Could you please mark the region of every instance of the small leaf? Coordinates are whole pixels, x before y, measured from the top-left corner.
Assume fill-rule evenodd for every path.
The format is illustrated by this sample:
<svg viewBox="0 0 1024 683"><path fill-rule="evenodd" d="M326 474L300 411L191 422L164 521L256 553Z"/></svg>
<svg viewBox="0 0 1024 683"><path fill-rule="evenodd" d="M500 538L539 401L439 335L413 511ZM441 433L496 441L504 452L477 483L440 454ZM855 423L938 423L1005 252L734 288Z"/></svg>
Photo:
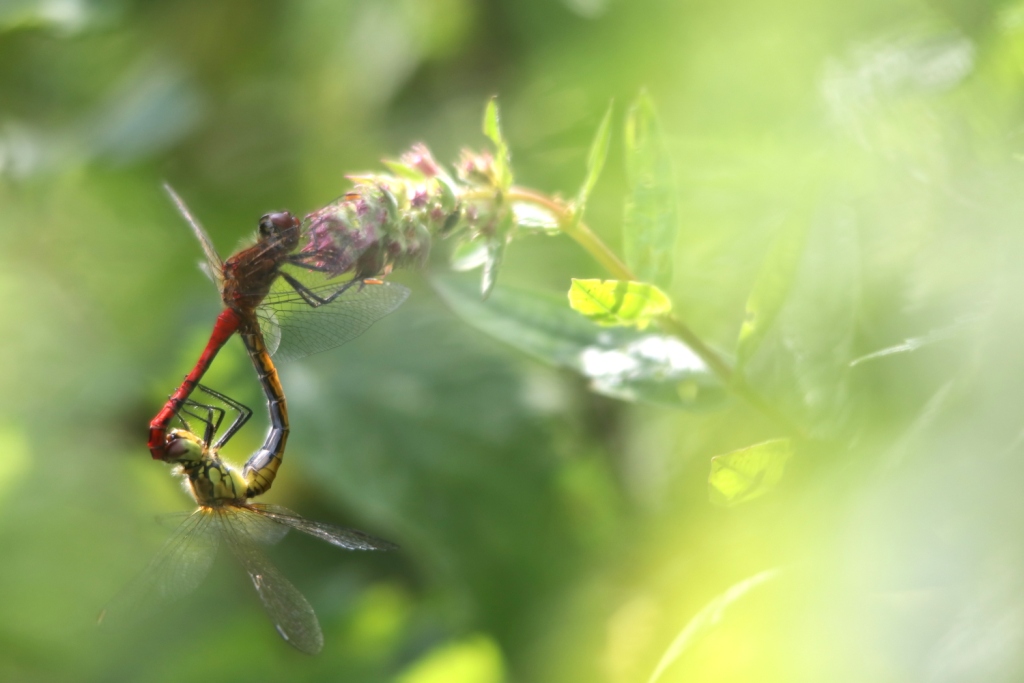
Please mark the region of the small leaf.
<svg viewBox="0 0 1024 683"><path fill-rule="evenodd" d="M426 176L420 171L402 162L386 159L384 159L380 162L397 177L417 181L425 180Z"/></svg>
<svg viewBox="0 0 1024 683"><path fill-rule="evenodd" d="M455 211L458 205L458 191L452 179L446 174L442 173L434 177L440 189L441 201L441 206L446 213L450 213Z"/></svg>
<svg viewBox="0 0 1024 683"><path fill-rule="evenodd" d="M639 282L574 278L569 293L569 303L572 308L600 325L607 326L634 326L641 330L645 328L653 318L669 313L671 309L671 300L659 289L653 285Z"/></svg>
<svg viewBox="0 0 1024 683"><path fill-rule="evenodd" d="M488 259L488 246L480 240L465 240L458 243L454 249L450 257L450 267L457 272L462 272L475 269L485 264Z"/></svg>
<svg viewBox="0 0 1024 683"><path fill-rule="evenodd" d="M464 277L448 275L432 278L431 282L444 300L467 324L543 362L575 371L587 378L593 391L627 401L637 401L690 410L703 410L721 405L726 395L725 389L696 354L676 338L658 334L642 333L632 329L602 327L569 309L561 295L504 286L496 288L486 301L482 301L474 284Z"/></svg>
<svg viewBox="0 0 1024 683"><path fill-rule="evenodd" d="M486 257L483 264L483 272L481 282L481 296L484 300L489 297L496 284L498 273L502 264L507 243L504 239L495 237L490 239L486 244Z"/></svg>
<svg viewBox="0 0 1024 683"><path fill-rule="evenodd" d="M611 120L614 106L610 104L597 130L589 151L587 163L587 173L583 184L578 192L573 212L573 224L578 224L582 219L589 196L597 182L605 164L611 135Z"/></svg>
<svg viewBox="0 0 1024 683"><path fill-rule="evenodd" d="M481 285L481 295L484 299L488 298L496 283L499 271L504 258L505 252L515 226L513 213L505 204L499 211L499 215L495 218L494 231L486 240L487 255L484 264Z"/></svg>
<svg viewBox="0 0 1024 683"><path fill-rule="evenodd" d="M738 336L736 353L738 366L742 367L755 352L783 306L794 281L806 241L808 220L789 219L782 227L762 265L746 303L746 315Z"/></svg>
<svg viewBox="0 0 1024 683"><path fill-rule="evenodd" d="M378 188L384 200L383 204L387 213L387 225L394 225L398 223L400 219L400 209L398 201L394 194L385 186L378 184Z"/></svg>
<svg viewBox="0 0 1024 683"><path fill-rule="evenodd" d="M684 653L722 621L725 615L726 609L758 585L774 579L779 575L780 569L776 568L763 571L738 582L712 600L692 618L679 633L664 653L647 683L657 683L667 669L681 657Z"/></svg>
<svg viewBox="0 0 1024 683"><path fill-rule="evenodd" d="M549 235L557 235L560 231L559 218L546 209L535 204L527 202L513 202L512 209L515 223L518 228L536 231Z"/></svg>
<svg viewBox="0 0 1024 683"><path fill-rule="evenodd" d="M667 288L672 282L673 253L678 227L678 219L673 168L662 134L653 104L646 92L642 92L628 112L625 131L627 176L629 188L624 215L623 243L625 260L638 279Z"/></svg>
<svg viewBox="0 0 1024 683"><path fill-rule="evenodd" d="M773 489L782 478L786 462L792 455L792 443L790 439L778 439L768 441L712 458L709 480L709 493L711 501L718 505L730 507L758 498Z"/></svg>
<svg viewBox="0 0 1024 683"><path fill-rule="evenodd" d="M495 164L494 164L496 179L499 189L504 193L508 191L513 182L510 164L510 154L509 149L500 129L500 119L496 96L489 100L485 110L483 125L483 132L491 140L495 147Z"/></svg>
<svg viewBox="0 0 1024 683"><path fill-rule="evenodd" d="M927 346L954 338L964 333L967 329L968 324L978 321L981 316L972 316L962 318L948 326L932 330L921 336L904 339L901 343L858 357L850 361L848 365L852 368L866 362L893 355L911 352Z"/></svg>
<svg viewBox="0 0 1024 683"><path fill-rule="evenodd" d="M861 305L863 270L858 224L837 206L820 211L809 231L792 288L775 324L778 331L778 352L770 354L771 362L762 364L757 373L750 373L756 363L750 362L745 373L752 386L759 387L808 427L810 436L821 439L833 439L849 426L853 415L853 388L850 383L850 366L862 309Z"/></svg>

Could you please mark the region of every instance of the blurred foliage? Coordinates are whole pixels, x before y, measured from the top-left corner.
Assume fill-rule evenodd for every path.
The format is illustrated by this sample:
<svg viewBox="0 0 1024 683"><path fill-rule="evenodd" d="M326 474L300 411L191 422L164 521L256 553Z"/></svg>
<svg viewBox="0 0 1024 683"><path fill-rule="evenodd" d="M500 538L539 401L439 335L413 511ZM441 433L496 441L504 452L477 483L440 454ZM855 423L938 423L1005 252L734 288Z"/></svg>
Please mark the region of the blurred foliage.
<svg viewBox="0 0 1024 683"><path fill-rule="evenodd" d="M676 3L667 0L228 2L100 0L10 0L0 5L0 348L7 363L0 378L0 679L16 681L501 681L1016 681L1024 670L1024 425L1022 278L1024 202L1024 4L1013 1ZM355 526L401 543L402 552L376 556L342 552L311 539L288 538L270 554L318 610L326 640L322 656L307 658L279 642L232 563L220 561L199 591L131 633L99 633L93 624L102 605L144 565L169 531L152 517L189 504L144 446L146 423L198 354L218 308L214 290L194 266L201 252L159 187L166 179L184 196L225 254L271 209L310 211L345 192L345 175L370 170L420 140L447 163L465 146L481 148L480 109L497 92L515 183L586 203L585 223L671 297L673 314L726 360L734 349L742 363L732 394L666 331L601 328L567 308L570 278L615 278L566 237L524 236L501 254L501 280L486 303L472 284L443 275L444 246L429 278L408 270L393 275L414 291L408 304L342 350L281 366L295 429L271 499L315 519ZM711 458L791 435L795 445L778 482L732 508L708 500ZM256 408L261 396L241 347L233 341L206 380ZM676 208L675 228L652 242L626 230L667 216L642 209L638 187ZM227 457L242 461L262 439L249 427L229 445ZM602 174L594 175L605 129L612 131ZM531 217L548 234L551 215ZM793 436L772 413L799 426Z"/></svg>

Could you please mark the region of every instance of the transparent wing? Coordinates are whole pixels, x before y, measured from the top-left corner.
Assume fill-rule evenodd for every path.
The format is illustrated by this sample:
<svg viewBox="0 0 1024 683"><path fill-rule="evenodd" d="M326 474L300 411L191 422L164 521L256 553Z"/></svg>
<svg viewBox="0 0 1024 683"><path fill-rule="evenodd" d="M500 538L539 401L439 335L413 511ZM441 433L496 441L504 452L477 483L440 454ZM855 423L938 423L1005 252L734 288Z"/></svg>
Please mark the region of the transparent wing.
<svg viewBox="0 0 1024 683"><path fill-rule="evenodd" d="M306 599L272 564L258 545L267 535L268 520L253 512L248 507L229 507L218 510L220 534L251 579L265 610L281 637L297 649L308 654L317 654L323 647L323 637L315 613Z"/></svg>
<svg viewBox="0 0 1024 683"><path fill-rule="evenodd" d="M250 504L249 508L256 513L272 520L280 525L284 525L315 537L342 548L353 550L393 550L399 548L395 544L372 536L363 532L307 519L288 509L280 506L261 504Z"/></svg>
<svg viewBox="0 0 1024 683"><path fill-rule="evenodd" d="M259 321L260 328L267 351L271 357L275 355L280 345L282 332L276 313L273 309L262 305L256 308L256 314Z"/></svg>
<svg viewBox="0 0 1024 683"><path fill-rule="evenodd" d="M257 312L265 340L276 338L276 327L280 325L279 342L274 358L278 360L295 359L339 346L361 335L375 322L393 311L407 299L410 290L400 285L389 283L370 284L358 283L350 285L349 281L320 283L308 287L308 292L323 300L329 300L337 294L331 302L317 306L312 305L280 277L272 293L266 297Z"/></svg>
<svg viewBox="0 0 1024 683"><path fill-rule="evenodd" d="M164 188L190 226L194 234L200 242L204 252L206 260L204 271L220 289L223 281L223 261L217 252L210 238L199 222L194 217L180 197L169 184L165 183Z"/></svg>
<svg viewBox="0 0 1024 683"><path fill-rule="evenodd" d="M217 546L217 537L212 532L210 511L201 508L189 515L178 527L147 567L119 592L105 607L99 616L98 623L129 623L149 612L160 604L179 598L195 590L208 573L215 557Z"/></svg>

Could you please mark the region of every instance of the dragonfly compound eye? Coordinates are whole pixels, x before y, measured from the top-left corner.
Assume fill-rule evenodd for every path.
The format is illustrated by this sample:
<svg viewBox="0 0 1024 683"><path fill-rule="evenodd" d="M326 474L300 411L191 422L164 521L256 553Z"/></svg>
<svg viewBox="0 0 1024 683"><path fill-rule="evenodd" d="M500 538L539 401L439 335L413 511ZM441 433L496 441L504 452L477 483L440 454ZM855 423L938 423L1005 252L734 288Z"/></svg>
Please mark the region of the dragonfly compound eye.
<svg viewBox="0 0 1024 683"><path fill-rule="evenodd" d="M261 217L259 224L259 233L262 238L269 238L274 237L288 242L297 241L298 237L298 231L300 224L297 218L287 211L281 212L268 213ZM289 243L289 247L294 246Z"/></svg>
<svg viewBox="0 0 1024 683"><path fill-rule="evenodd" d="M174 462L195 462L201 460L203 456L203 445L199 438L188 432L172 429L167 438L166 453L164 460Z"/></svg>
<svg viewBox="0 0 1024 683"><path fill-rule="evenodd" d="M259 226L262 233L272 234L282 232L286 230L298 227L299 222L289 211L269 213L261 217Z"/></svg>

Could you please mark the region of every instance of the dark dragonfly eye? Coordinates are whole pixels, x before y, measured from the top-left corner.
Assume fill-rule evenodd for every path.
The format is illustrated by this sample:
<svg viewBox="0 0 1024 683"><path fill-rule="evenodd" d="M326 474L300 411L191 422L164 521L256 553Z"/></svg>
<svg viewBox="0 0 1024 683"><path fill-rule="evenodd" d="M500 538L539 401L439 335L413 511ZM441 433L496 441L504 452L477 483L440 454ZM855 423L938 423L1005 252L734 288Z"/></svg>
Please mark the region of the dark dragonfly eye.
<svg viewBox="0 0 1024 683"><path fill-rule="evenodd" d="M264 214L260 219L259 224L259 233L261 237L269 237L282 234L288 230L298 227L299 222L289 211Z"/></svg>

